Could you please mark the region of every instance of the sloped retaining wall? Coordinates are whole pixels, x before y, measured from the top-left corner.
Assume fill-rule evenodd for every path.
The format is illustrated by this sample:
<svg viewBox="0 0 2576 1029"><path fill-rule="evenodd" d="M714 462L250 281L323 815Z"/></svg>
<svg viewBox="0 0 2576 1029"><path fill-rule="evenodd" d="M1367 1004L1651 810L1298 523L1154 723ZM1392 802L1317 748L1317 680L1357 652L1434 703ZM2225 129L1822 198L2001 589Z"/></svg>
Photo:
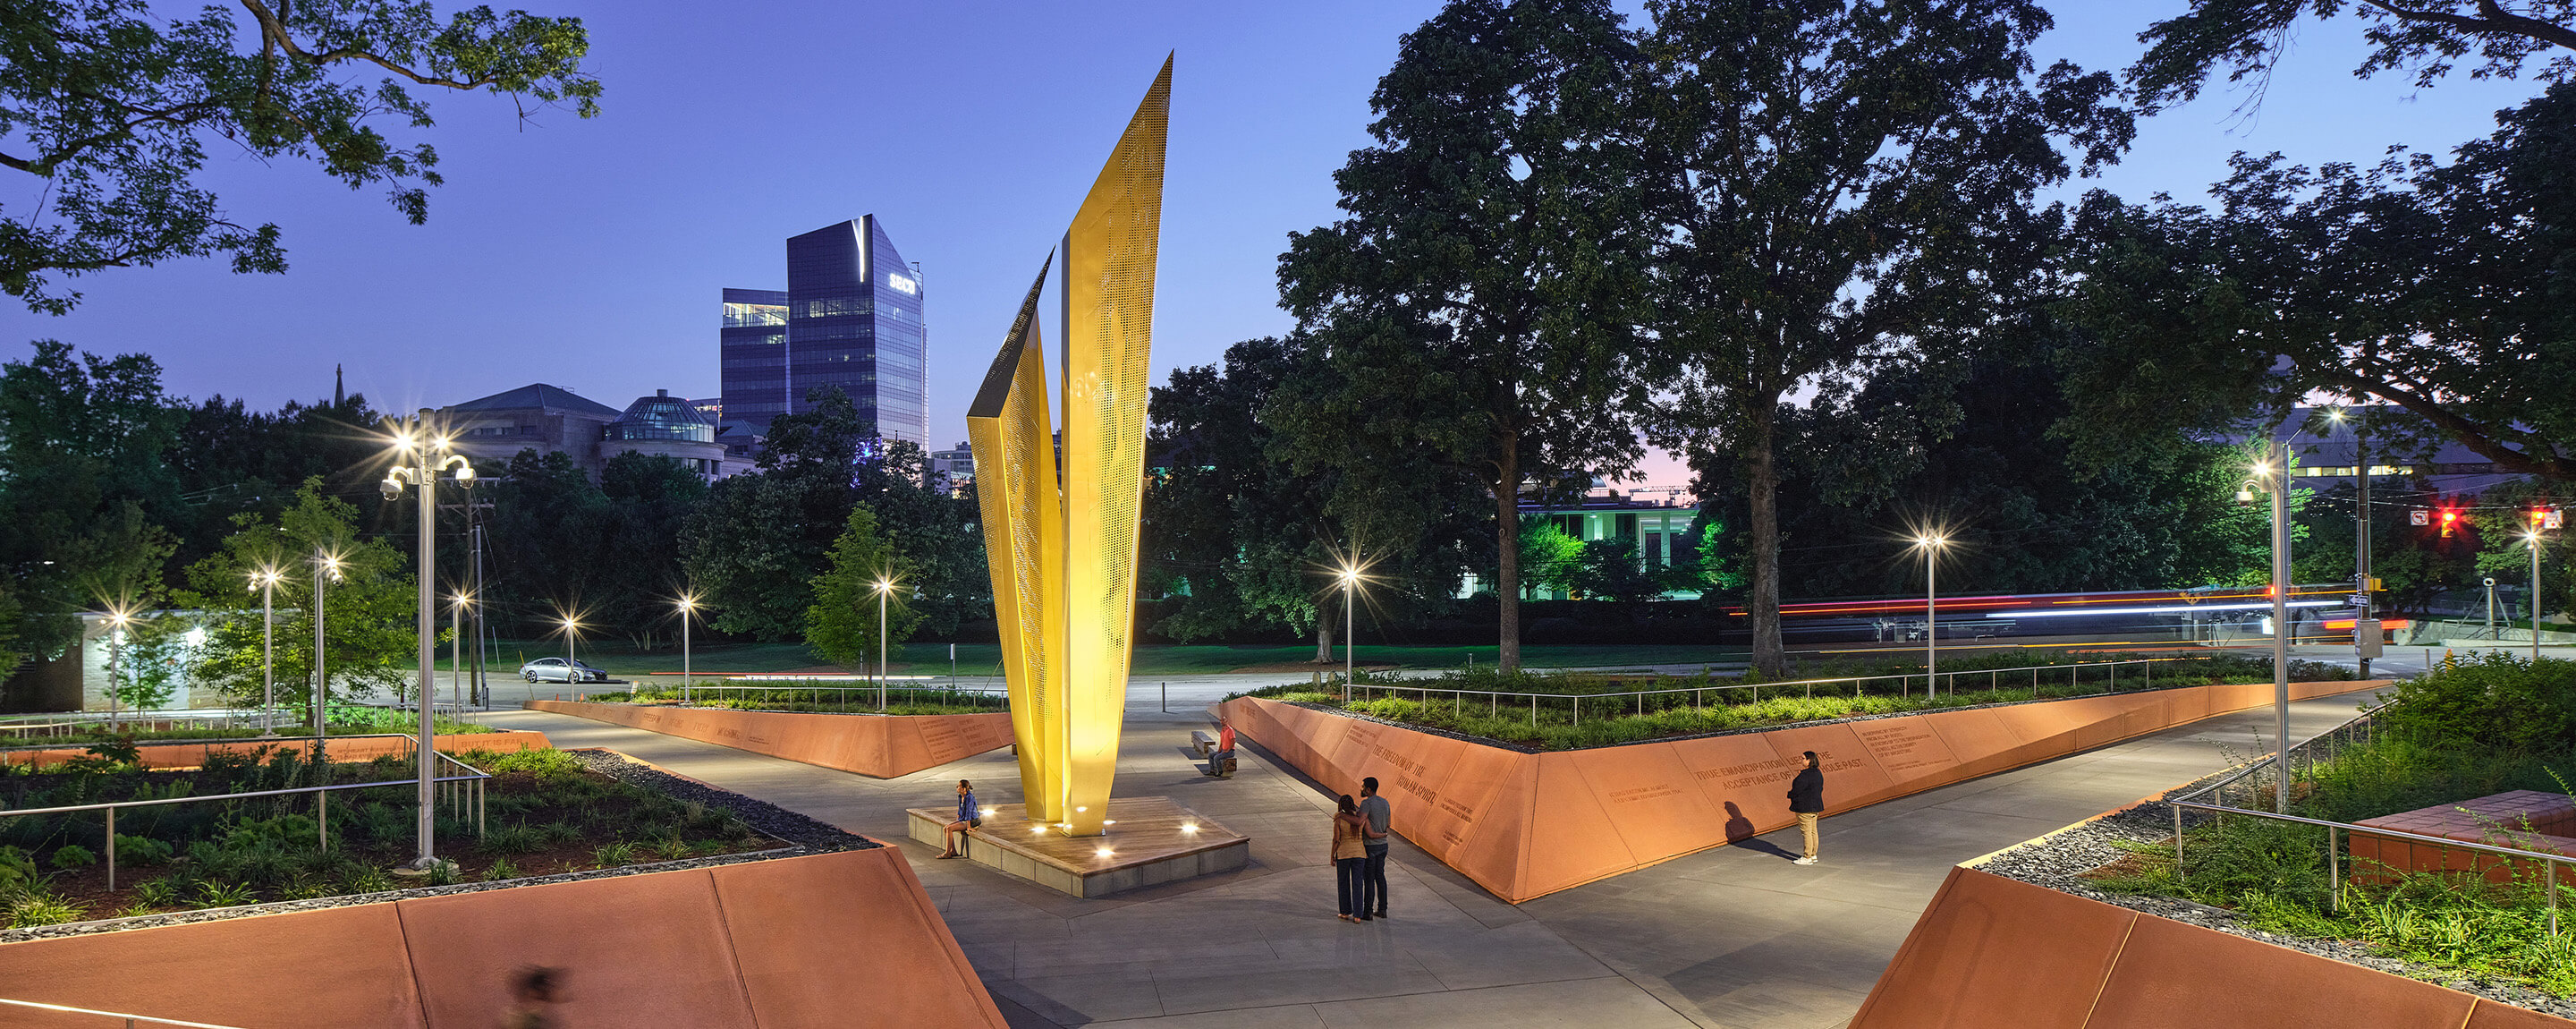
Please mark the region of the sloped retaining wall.
<svg viewBox="0 0 2576 1029"><path fill-rule="evenodd" d="M902 716L778 712L532 699L524 707L628 726L878 778L899 777L1012 744L1013 740L1008 713Z"/></svg>
<svg viewBox="0 0 2576 1029"><path fill-rule="evenodd" d="M258 1029L375 1027L482 1029L505 1023L514 972L533 965L563 970L562 991L552 1024L562 1026L683 1026L737 1029L822 1026L1005 1026L1004 1021L900 852L880 847L826 854L0 944L0 989L14 999ZM23 1021L13 1013L7 1025L92 1025L91 1021Z"/></svg>
<svg viewBox="0 0 2576 1029"><path fill-rule="evenodd" d="M302 740L269 740L247 737L215 743L167 744L139 743L137 748L145 768L193 768L202 765L207 751L231 751L248 754L266 746L309 754L310 742ZM541 731L510 731L482 733L460 733L436 736L432 746L442 753L459 754L476 750L510 753L533 749L551 749L551 743ZM326 739L325 748L330 759L341 762L367 761L382 755L410 755L410 740L396 737L370 736ZM0 763L49 765L86 755L84 748L70 747L0 752Z"/></svg>
<svg viewBox="0 0 2576 1029"><path fill-rule="evenodd" d="M1320 783L1355 794L1361 777L1379 777L1393 805L1395 831L1496 895L1515 903L1795 824L1784 794L1808 749L1819 753L1826 773L1828 813L1843 811L2271 702L2269 683L2190 687L1789 727L1783 729L1535 754L1258 698L1237 698L1219 706L1240 732ZM2370 688L2374 682L2291 683L2294 700Z"/></svg>
<svg viewBox="0 0 2576 1029"><path fill-rule="evenodd" d="M1955 1029L1996 1025L2027 1029L2187 1029L2214 1025L2298 1029L2535 1029L2576 1027L2574 1022L2288 948L2150 915L1960 866L1950 875L1851 1024L1852 1029Z"/></svg>

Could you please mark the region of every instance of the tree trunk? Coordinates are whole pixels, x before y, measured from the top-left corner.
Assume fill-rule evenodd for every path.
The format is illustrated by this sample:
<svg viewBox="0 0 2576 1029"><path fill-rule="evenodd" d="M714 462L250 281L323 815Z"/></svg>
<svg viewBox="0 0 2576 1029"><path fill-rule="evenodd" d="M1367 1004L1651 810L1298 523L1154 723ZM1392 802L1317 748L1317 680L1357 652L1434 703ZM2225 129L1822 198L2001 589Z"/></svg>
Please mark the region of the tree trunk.
<svg viewBox="0 0 2576 1029"><path fill-rule="evenodd" d="M1753 566L1748 607L1751 618L1751 663L1754 671L1769 679L1786 675L1786 658L1780 618L1780 535L1776 507L1777 474L1774 445L1777 398L1761 396L1750 413L1750 431L1744 448Z"/></svg>
<svg viewBox="0 0 2576 1029"><path fill-rule="evenodd" d="M1319 606L1315 628L1316 654L1313 660L1319 664L1333 662L1331 626L1334 620Z"/></svg>
<svg viewBox="0 0 2576 1029"><path fill-rule="evenodd" d="M1499 642L1497 668L1500 673L1508 674L1518 671L1521 665L1519 609L1518 493L1517 438L1506 439L1501 451L1494 491L1497 508L1498 560Z"/></svg>

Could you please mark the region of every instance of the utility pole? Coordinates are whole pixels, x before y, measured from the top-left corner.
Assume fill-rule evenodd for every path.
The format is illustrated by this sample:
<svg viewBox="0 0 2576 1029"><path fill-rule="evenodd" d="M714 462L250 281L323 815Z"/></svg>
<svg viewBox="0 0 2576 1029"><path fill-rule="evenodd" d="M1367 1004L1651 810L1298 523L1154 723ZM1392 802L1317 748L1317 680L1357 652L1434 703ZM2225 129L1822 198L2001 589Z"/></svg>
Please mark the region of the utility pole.
<svg viewBox="0 0 2576 1029"><path fill-rule="evenodd" d="M2289 490L2289 457L2286 444L2275 436L2269 451L2273 551L2272 600L2274 648L2276 813L2287 814L2289 801L2288 712L2289 693L2288 676L2290 625L2288 604L2291 557L2287 498Z"/></svg>

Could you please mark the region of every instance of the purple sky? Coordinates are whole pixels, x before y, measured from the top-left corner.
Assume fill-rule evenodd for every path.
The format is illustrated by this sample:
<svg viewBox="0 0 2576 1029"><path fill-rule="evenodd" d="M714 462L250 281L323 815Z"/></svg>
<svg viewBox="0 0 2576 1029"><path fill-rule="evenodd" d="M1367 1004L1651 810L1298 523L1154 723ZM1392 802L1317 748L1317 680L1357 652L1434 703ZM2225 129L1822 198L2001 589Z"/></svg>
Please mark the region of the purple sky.
<svg viewBox="0 0 2576 1029"><path fill-rule="evenodd" d="M1156 373L1213 360L1229 342L1289 328L1276 303L1275 262L1287 234L1334 218L1331 172L1366 139L1367 99L1403 34L1439 8L1432 0L1108 4L775 2L711 6L652 0L527 0L542 13L582 15L593 33L592 67L608 87L598 120L547 112L522 130L498 98L437 96L434 136L450 184L433 192L428 225L408 226L375 191L351 192L302 163L272 167L218 151L208 177L235 219L280 223L292 266L285 276L234 276L210 260L104 273L77 280L87 299L74 315L54 319L0 304L0 357L23 358L27 339L54 337L92 351L155 354L175 395L238 395L261 407L328 394L334 362L382 409L439 406L542 380L618 407L659 387L694 398L716 394L719 289L784 287L783 238L866 213L880 214L907 258L923 264L930 330L933 439L963 439L963 410L1040 260L1055 241L1167 50L1177 50L1154 362ZM2239 95L2217 93L2146 123L2128 160L2098 183L2136 200L2157 189L2197 196L2235 150L2282 151L2301 162L2372 161L2392 142L2440 150L2492 129L2491 113L2538 92L2531 83L2450 81L2419 93L2401 75L2355 81L2360 23L2348 17L2305 26L2256 120L2232 117ZM2182 3L2059 3L2040 56L2117 69L2135 58L2137 30ZM1657 460L1649 484L1683 485L1686 473ZM19 212L34 195L20 175L5 199Z"/></svg>

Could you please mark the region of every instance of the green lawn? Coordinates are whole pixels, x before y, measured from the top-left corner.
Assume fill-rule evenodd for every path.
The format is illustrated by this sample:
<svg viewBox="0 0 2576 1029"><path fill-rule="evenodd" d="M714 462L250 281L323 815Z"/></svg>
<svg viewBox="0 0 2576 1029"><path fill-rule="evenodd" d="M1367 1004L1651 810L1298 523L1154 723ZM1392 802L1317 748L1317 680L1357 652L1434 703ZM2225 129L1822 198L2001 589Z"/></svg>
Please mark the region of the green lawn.
<svg viewBox="0 0 2576 1029"><path fill-rule="evenodd" d="M1131 673L1138 676L1225 673L1247 668L1296 665L1312 660L1312 644L1294 645L1152 645L1136 647ZM1535 668L1739 664L1745 660L1744 648L1697 645L1524 645L1523 664ZM800 643L752 643L697 647L691 657L692 670L702 674L786 672L820 667L822 662ZM1357 660L1364 664L1413 670L1459 669L1472 658L1476 667L1490 667L1497 658L1495 646L1363 646L1357 647ZM680 670L680 651L667 647L645 652L622 640L581 642L576 655L584 662L622 677ZM893 659L898 674L948 674L948 644L914 643ZM493 665L507 674L527 659L565 654L561 640L504 641L495 647ZM999 647L988 644L957 644L955 671L962 676L999 676Z"/></svg>

